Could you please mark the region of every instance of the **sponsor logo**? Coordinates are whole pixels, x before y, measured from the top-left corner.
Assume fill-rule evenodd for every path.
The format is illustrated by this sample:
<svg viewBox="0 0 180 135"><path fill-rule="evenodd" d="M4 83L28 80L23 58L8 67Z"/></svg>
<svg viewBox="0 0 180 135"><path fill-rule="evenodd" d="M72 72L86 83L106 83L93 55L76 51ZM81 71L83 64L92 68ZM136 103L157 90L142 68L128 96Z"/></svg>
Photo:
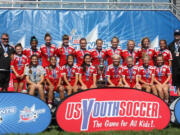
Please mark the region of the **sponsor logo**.
<svg viewBox="0 0 180 135"><path fill-rule="evenodd" d="M30 107L25 106L23 110L21 111L20 112L20 117L19 122L35 122L36 120L37 118L38 120L39 114L45 113L47 111L44 109L40 109L36 110L35 108L35 104L33 105L31 106L33 107L28 108Z"/></svg>
<svg viewBox="0 0 180 135"><path fill-rule="evenodd" d="M0 125L3 121L3 116L16 113L16 107L14 106L10 106L12 107L8 107L0 108Z"/></svg>
<svg viewBox="0 0 180 135"><path fill-rule="evenodd" d="M146 130L161 129L165 128L168 124L170 120L170 111L167 105L159 98L151 94L137 90L133 89L109 88L102 89L96 89L84 91L71 96L64 100L58 107L56 115L57 121L60 127L66 131L73 132L79 132L84 131L88 132L95 131L121 130Z"/></svg>

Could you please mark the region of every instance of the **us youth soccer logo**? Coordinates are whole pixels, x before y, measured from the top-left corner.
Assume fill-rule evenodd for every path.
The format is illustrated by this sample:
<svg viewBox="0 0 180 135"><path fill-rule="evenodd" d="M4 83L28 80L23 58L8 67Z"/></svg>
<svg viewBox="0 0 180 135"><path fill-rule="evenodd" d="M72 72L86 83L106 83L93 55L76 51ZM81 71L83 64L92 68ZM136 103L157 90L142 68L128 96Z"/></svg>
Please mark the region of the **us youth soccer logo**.
<svg viewBox="0 0 180 135"><path fill-rule="evenodd" d="M20 111L20 118L19 122L35 122L36 120L37 118L38 120L39 115L46 112L46 110L44 109L40 109L36 110L35 107L35 103L32 107L27 107L26 105L22 111Z"/></svg>
<svg viewBox="0 0 180 135"><path fill-rule="evenodd" d="M10 115L11 114L15 114L17 109L16 108L15 106L10 106L12 107L8 107L0 108L0 125L3 121L3 116Z"/></svg>

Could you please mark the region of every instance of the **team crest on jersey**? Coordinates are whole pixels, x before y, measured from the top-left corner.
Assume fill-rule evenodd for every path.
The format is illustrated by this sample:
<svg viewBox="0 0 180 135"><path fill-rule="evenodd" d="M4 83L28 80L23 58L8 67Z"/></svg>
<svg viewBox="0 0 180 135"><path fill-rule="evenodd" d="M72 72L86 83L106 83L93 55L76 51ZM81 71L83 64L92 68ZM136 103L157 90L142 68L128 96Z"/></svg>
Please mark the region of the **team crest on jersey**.
<svg viewBox="0 0 180 135"><path fill-rule="evenodd" d="M35 108L35 104L33 105L31 106L33 107L27 107L26 105L22 111L20 111L20 117L19 122L32 122L36 121L37 118L38 120L39 115L46 112L46 110L44 109L40 109L36 110Z"/></svg>

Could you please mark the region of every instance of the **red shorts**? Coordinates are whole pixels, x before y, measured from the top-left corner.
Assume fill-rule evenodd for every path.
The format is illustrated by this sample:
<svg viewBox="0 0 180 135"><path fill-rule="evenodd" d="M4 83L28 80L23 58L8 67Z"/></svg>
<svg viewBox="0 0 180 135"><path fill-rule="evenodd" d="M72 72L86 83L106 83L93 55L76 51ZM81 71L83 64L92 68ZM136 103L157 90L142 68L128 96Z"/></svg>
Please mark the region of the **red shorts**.
<svg viewBox="0 0 180 135"><path fill-rule="evenodd" d="M128 81L128 86L129 84L130 88L135 88L133 87L137 84L135 82L129 83Z"/></svg>
<svg viewBox="0 0 180 135"><path fill-rule="evenodd" d="M22 79L17 78L13 72L12 75L13 83L21 83L21 82L25 83L26 79L25 81L25 77Z"/></svg>

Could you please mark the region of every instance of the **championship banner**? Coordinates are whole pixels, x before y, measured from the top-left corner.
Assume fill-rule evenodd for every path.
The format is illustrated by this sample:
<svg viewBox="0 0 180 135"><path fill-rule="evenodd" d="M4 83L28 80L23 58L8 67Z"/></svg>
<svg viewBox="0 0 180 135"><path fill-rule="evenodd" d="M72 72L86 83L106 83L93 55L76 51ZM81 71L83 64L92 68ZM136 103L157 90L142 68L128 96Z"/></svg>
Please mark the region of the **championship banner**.
<svg viewBox="0 0 180 135"><path fill-rule="evenodd" d="M25 94L19 93L0 93L0 134L11 134L9 133L18 134L33 134L43 132L49 125L51 121L51 113L49 108L46 104L46 103L37 98L36 97Z"/></svg>
<svg viewBox="0 0 180 135"><path fill-rule="evenodd" d="M87 132L106 131L115 130L151 130L156 129L160 130L166 127L170 121L170 111L166 103L156 96L139 90L134 89L122 88L104 88L102 89L94 89L80 92L69 97L64 100L59 106L57 110L56 117L58 124L61 128L67 132L80 132L84 131Z"/></svg>

